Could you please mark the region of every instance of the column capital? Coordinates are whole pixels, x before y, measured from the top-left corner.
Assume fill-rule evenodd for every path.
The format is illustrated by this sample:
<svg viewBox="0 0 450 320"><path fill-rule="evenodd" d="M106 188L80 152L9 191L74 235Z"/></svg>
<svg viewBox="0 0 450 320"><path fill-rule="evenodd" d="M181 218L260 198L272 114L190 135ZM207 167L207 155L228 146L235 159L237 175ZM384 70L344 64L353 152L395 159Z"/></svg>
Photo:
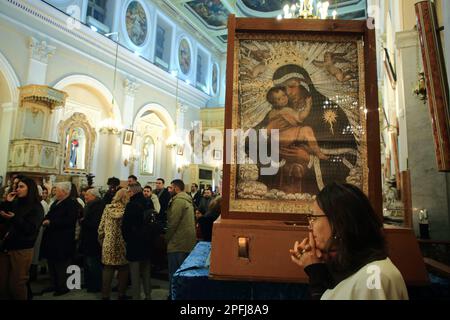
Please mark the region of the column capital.
<svg viewBox="0 0 450 320"><path fill-rule="evenodd" d="M125 78L123 85L125 89L125 94L130 96L134 96L137 92L140 86L140 85L135 79L131 79L127 78L126 80Z"/></svg>
<svg viewBox="0 0 450 320"><path fill-rule="evenodd" d="M178 102L177 105L177 111L180 113L185 113L189 110L189 106L185 105L180 102Z"/></svg>
<svg viewBox="0 0 450 320"><path fill-rule="evenodd" d="M395 37L395 43L398 50L406 48L415 47L417 46L419 42L418 37L418 32L415 30L409 30L411 31L406 31L396 32Z"/></svg>
<svg viewBox="0 0 450 320"><path fill-rule="evenodd" d="M30 56L31 58L39 61L46 64L48 63L48 59L54 55L56 51L56 47L48 45L46 41L41 41L33 37L30 37L29 44L30 52Z"/></svg>
<svg viewBox="0 0 450 320"><path fill-rule="evenodd" d="M4 112L13 111L14 111L15 107L15 104L12 102L5 102L7 103L0 104L0 111L3 110Z"/></svg>

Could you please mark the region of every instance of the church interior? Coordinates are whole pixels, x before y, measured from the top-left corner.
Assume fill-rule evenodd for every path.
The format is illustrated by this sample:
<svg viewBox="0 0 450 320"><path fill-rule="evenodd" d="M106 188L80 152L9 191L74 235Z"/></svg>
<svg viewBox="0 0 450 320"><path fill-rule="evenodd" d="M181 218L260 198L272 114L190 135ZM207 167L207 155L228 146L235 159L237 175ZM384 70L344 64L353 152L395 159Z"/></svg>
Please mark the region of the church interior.
<svg viewBox="0 0 450 320"><path fill-rule="evenodd" d="M102 200L113 186L133 192L136 180L141 189L149 185L163 206L161 194L168 186L173 196L185 191L193 198L197 238L194 253L203 259L197 275L192 278L189 256L175 273L171 272L171 246L166 247L164 233L159 239L147 273L151 274L150 295L144 282L145 298L154 300L251 299L307 299L306 275L290 260L289 249L308 235L308 224L315 213L312 204L328 181L355 184L368 196L386 231L391 257L405 279L410 299L450 299L450 17L450 1L439 0L117 0L1 0L0 9L0 202L8 200L17 176L29 176L48 197L50 213L55 205L50 202L56 188L69 181L83 200L89 189L94 188ZM279 129L281 149L278 163L276 179L263 177L263 167L250 162L237 166L227 161L240 151L230 145L228 129L259 129L268 127ZM99 300L106 297L102 289L86 290L89 261L77 252L69 264L73 268L74 286L66 291L47 292L53 266L38 257L27 283L29 300ZM293 76L303 80L307 96L304 104L310 115L286 115L288 106L277 106L284 95L287 105L293 105L289 86L278 89ZM199 235L198 216L205 216L212 201L222 210L222 216L210 224L212 235ZM327 143L342 132L349 129L351 138L331 151ZM308 150L310 156L304 164L290 162L288 155ZM133 284L136 278L130 261L130 278L125 297L136 299ZM308 143L306 147L282 146L292 134ZM263 249L267 260L268 251L282 251L266 265L258 260ZM113 280L113 300L117 289L121 295L120 268ZM297 128L283 129L283 120L296 118ZM322 163L335 161L344 166L346 172L331 164L326 172ZM313 118L319 100L327 111ZM173 206L175 196L159 213ZM336 170L345 174L331 179ZM79 269L85 277L75 278ZM169 213L165 222L171 228ZM76 231L86 217L77 222ZM205 210L199 208L205 199Z"/></svg>

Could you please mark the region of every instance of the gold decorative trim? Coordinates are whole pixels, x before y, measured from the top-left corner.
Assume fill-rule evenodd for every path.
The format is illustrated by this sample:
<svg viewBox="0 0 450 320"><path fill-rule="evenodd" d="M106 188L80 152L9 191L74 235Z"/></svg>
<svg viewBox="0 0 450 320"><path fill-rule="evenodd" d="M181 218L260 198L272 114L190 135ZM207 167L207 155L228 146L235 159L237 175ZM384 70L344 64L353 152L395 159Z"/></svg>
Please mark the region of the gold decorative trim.
<svg viewBox="0 0 450 320"><path fill-rule="evenodd" d="M63 165L62 172L68 174L66 173L75 174L86 174L90 173L96 138L97 135L95 129L90 125L86 115L76 112L71 117L64 121L61 121L58 126L59 138L61 146L61 156L64 160L63 161ZM66 135L67 131L77 127L82 128L86 134L86 142L85 165L85 169L77 169L69 168L68 161L70 155L70 151L67 147L66 139Z"/></svg>
<svg viewBox="0 0 450 320"><path fill-rule="evenodd" d="M25 102L29 102L38 104L43 105L47 107L52 111L59 107L64 107L68 94L62 91L53 88L48 86L40 85L27 85L19 88L20 92L19 101L19 107L23 107Z"/></svg>
<svg viewBox="0 0 450 320"><path fill-rule="evenodd" d="M59 174L59 159L58 155L60 151L60 145L57 143L40 139L22 139L20 140L12 140L10 146L10 156L8 164L8 171L13 172L21 172L28 173L26 172L49 174Z"/></svg>

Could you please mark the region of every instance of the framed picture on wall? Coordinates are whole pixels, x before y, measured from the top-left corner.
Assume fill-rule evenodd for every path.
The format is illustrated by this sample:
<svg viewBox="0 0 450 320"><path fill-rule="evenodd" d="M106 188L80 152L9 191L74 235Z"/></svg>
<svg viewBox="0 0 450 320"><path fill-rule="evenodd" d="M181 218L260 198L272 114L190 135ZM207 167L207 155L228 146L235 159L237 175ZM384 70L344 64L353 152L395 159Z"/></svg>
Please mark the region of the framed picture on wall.
<svg viewBox="0 0 450 320"><path fill-rule="evenodd" d="M187 39L186 38L182 38L179 43L178 52L178 58L179 68L184 75L188 75L190 71L192 59L191 51L191 47Z"/></svg>
<svg viewBox="0 0 450 320"><path fill-rule="evenodd" d="M135 131L126 129L124 133L123 144L126 145L132 145L134 136L134 132Z"/></svg>
<svg viewBox="0 0 450 320"><path fill-rule="evenodd" d="M182 156L184 153L184 145L178 145L177 148L177 155L178 155Z"/></svg>
<svg viewBox="0 0 450 320"><path fill-rule="evenodd" d="M221 160L222 158L222 154L221 150L214 150L213 155L214 160Z"/></svg>

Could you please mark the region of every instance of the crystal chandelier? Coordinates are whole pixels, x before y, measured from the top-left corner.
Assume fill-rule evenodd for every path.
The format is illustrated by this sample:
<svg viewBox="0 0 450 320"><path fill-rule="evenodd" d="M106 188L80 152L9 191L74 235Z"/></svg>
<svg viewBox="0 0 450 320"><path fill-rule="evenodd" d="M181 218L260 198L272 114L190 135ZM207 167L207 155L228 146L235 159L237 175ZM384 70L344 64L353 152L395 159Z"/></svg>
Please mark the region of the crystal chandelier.
<svg viewBox="0 0 450 320"><path fill-rule="evenodd" d="M329 5L330 5L328 1L317 1L316 6L314 0L299 0L290 4L292 5L286 4L283 8L283 14L278 15L277 18L278 20L285 19L297 18L310 19L326 19L329 17L328 13ZM337 14L336 9L332 13L332 18L336 20Z"/></svg>
<svg viewBox="0 0 450 320"><path fill-rule="evenodd" d="M101 122L99 126L100 127L99 131L103 134L110 134L117 135L121 133L123 129L121 125L116 119L112 118L107 118L102 121Z"/></svg>

